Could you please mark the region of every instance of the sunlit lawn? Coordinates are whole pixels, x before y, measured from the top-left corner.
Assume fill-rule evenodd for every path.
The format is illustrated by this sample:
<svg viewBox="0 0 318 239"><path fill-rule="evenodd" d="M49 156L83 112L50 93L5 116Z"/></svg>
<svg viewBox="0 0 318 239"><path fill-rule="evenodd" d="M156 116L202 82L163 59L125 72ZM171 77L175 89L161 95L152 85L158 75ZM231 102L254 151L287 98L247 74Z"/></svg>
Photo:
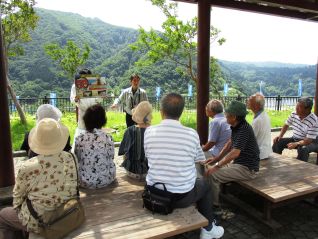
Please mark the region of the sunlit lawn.
<svg viewBox="0 0 318 239"><path fill-rule="evenodd" d="M21 124L18 117L11 117L11 131L13 147L14 150L18 150L23 140L24 133L32 128L35 124L35 117L31 115L27 115L28 126L26 128L23 126ZM111 128L116 130L112 135L115 142L121 141L123 135L126 128L125 119L125 115L124 113L109 111L111 112L107 112L107 122L106 127ZM291 112L289 111L268 111L271 121L272 127L281 127ZM73 137L76 127L75 113L65 113L63 116L62 121L68 128L70 132L71 138L71 142L73 142ZM182 124L195 129L196 127L196 111L185 111L182 115L181 120ZM157 111L153 113L153 117L152 124L154 125L158 124L161 120L160 113ZM251 123L253 116L250 112L247 116L247 121Z"/></svg>

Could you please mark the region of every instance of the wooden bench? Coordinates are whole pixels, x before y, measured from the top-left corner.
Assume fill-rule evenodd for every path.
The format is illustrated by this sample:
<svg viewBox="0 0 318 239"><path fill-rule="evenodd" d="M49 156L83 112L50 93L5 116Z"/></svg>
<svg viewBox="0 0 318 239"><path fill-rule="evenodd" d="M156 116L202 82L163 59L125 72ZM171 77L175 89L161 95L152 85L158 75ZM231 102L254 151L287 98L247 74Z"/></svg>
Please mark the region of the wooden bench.
<svg viewBox="0 0 318 239"><path fill-rule="evenodd" d="M87 239L88 238L127 238L131 239L136 238L140 239L145 238L164 238L169 237L197 229L208 225L207 219L200 214L194 206L182 209L175 209L172 214L166 215L153 214L142 206L142 199L141 197L144 186L144 182L133 180L127 177L122 167L117 167L117 171L116 182L106 188L95 190L81 189L80 194L81 200L85 209L86 216L86 220L83 225L65 238ZM5 200L12 199L12 187L7 188L0 188L0 192ZM25 160L25 157L15 158L16 171L21 163ZM36 235L32 234L31 238L41 238Z"/></svg>
<svg viewBox="0 0 318 239"><path fill-rule="evenodd" d="M189 231L195 230L207 225L208 221L193 206L183 209L175 209L172 214L166 215L153 214L149 211L143 208L141 196L144 187L144 183L138 182L127 177L121 167L117 171L117 182L104 189L94 190L81 190L81 200L84 206L86 215L86 221L81 227L69 235L67 238L74 238L78 239L91 238L134 238L138 239L145 238L164 238L169 237Z"/></svg>
<svg viewBox="0 0 318 239"><path fill-rule="evenodd" d="M304 162L296 159L289 158L285 156L273 153L268 160L261 161L259 175L253 180L237 182L241 187L245 188L258 195L264 200L264 208L263 215L246 203L228 194L222 195L224 199L226 199L240 207L256 218L261 220L274 229L280 227L280 225L272 219L271 214L273 208L276 208L291 202L297 201L309 197L313 197L318 195L318 166L313 164Z"/></svg>

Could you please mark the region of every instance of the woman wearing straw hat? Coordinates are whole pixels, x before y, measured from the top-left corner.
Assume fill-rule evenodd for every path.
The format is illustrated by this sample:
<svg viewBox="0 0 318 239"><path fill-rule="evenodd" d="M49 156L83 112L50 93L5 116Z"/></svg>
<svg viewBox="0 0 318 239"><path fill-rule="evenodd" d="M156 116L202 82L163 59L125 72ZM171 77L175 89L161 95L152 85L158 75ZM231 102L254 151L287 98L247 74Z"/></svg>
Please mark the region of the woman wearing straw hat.
<svg viewBox="0 0 318 239"><path fill-rule="evenodd" d="M128 176L137 179L144 179L147 173L148 169L148 165L147 160L145 156L144 149L144 133L147 127L150 126L152 117L152 108L151 104L147 101L143 101L138 104L137 107L132 110L132 119L138 124L129 127L125 132L122 142L121 142L118 155L124 155L124 161L122 165L126 170Z"/></svg>
<svg viewBox="0 0 318 239"><path fill-rule="evenodd" d="M62 112L56 107L52 105L48 104L43 104L39 106L36 113L36 123L45 118L51 118L59 122L62 116ZM24 138L24 140L22 144L20 149L23 150L25 150L27 153L29 158L31 158L35 156L37 156L37 154L31 150L30 149L28 138L29 138L29 132L26 132ZM70 138L69 136L66 144L63 150L66 151L71 151Z"/></svg>
<svg viewBox="0 0 318 239"><path fill-rule="evenodd" d="M72 155L70 153L63 151L69 135L68 129L56 120L48 118L44 118L30 131L29 138L29 143L31 150L35 152L38 156L24 162L16 175L16 181L13 193L13 207L9 207L5 208L0 211L0 239L25 238L27 232L39 233L38 221L33 217L28 209L26 199L30 200L33 207L40 217L46 211L52 211L68 200L76 197L77 173L75 162Z"/></svg>
<svg viewBox="0 0 318 239"><path fill-rule="evenodd" d="M102 127L106 124L107 120L104 108L100 105L96 104L87 109L83 117L86 129L86 131L75 138L75 153L78 159L79 165L79 171L80 185L83 187L92 189L105 187L106 186L113 182L116 176L116 167L113 161L114 159L114 143L112 137L103 131Z"/></svg>

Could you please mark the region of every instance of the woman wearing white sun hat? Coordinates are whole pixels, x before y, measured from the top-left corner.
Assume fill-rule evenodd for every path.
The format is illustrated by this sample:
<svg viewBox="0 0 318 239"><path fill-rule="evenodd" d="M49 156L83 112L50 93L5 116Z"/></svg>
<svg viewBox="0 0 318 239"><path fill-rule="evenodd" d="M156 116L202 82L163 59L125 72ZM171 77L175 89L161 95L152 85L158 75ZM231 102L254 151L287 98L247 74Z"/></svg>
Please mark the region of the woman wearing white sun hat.
<svg viewBox="0 0 318 239"><path fill-rule="evenodd" d="M13 238L25 238L27 232L39 233L39 229L37 220L33 218L27 206L26 198L30 200L33 207L40 217L46 210L50 211L54 210L62 204L72 198L76 198L77 174L75 162L71 153L63 151L69 135L68 129L56 120L48 118L44 118L30 131L29 138L30 149L38 155L29 160L25 161L21 166L16 176L16 183L13 192L13 207L9 207L5 208L0 211L0 239L4 238L8 239Z"/></svg>

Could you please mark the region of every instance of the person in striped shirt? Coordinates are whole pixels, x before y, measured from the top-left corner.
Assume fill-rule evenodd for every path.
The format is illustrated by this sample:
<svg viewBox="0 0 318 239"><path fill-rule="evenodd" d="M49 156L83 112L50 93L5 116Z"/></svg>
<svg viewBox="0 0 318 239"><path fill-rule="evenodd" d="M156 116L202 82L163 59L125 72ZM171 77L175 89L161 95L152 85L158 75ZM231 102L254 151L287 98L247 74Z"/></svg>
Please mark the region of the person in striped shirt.
<svg viewBox="0 0 318 239"><path fill-rule="evenodd" d="M285 123L280 132L279 136L274 138L272 148L274 153L282 154L282 152L285 148L292 149L297 149L298 152L297 159L307 162L309 157L309 153L314 152L318 152L318 143L317 139L318 133L318 120L317 116L313 113L311 111L313 104L313 100L307 97L303 97L298 100L296 107L296 111L291 114ZM282 138L290 125L293 129L293 136L289 138Z"/></svg>
<svg viewBox="0 0 318 239"><path fill-rule="evenodd" d="M224 232L223 227L215 225L214 216L212 209L210 186L201 178L197 178L195 163L206 159L200 145L199 137L196 131L181 124L179 120L184 108L184 98L180 95L175 93L171 93L162 98L160 112L163 119L159 125L151 126L146 129L144 136L144 148L149 168L146 178L147 185L151 186L159 182L165 184L167 190L172 193L174 201L173 207L178 208L185 208L197 202L198 211L209 220L209 225L201 229L200 239L204 239L219 238L223 236ZM162 185L158 185L159 189L163 190Z"/></svg>
<svg viewBox="0 0 318 239"><path fill-rule="evenodd" d="M148 101L148 98L145 90L141 88L139 88L140 83L140 79L139 75L135 74L131 75L130 80L131 87L124 89L118 98L116 98L111 108L116 108L121 103L126 114L126 122L127 128L135 124L135 123L132 118L132 109L136 107L140 102L144 101Z"/></svg>
<svg viewBox="0 0 318 239"><path fill-rule="evenodd" d="M252 126L248 124L245 118L247 112L246 107L242 102L236 101L232 101L225 110L225 114L227 121L231 126L232 133L231 137L217 156L207 159L205 163L206 167L205 175L211 187L213 199L213 205L216 212L222 213L219 202L220 184L234 181L249 180L254 178L257 176L259 169L259 162L260 160L259 155L260 151L254 134Z"/></svg>

